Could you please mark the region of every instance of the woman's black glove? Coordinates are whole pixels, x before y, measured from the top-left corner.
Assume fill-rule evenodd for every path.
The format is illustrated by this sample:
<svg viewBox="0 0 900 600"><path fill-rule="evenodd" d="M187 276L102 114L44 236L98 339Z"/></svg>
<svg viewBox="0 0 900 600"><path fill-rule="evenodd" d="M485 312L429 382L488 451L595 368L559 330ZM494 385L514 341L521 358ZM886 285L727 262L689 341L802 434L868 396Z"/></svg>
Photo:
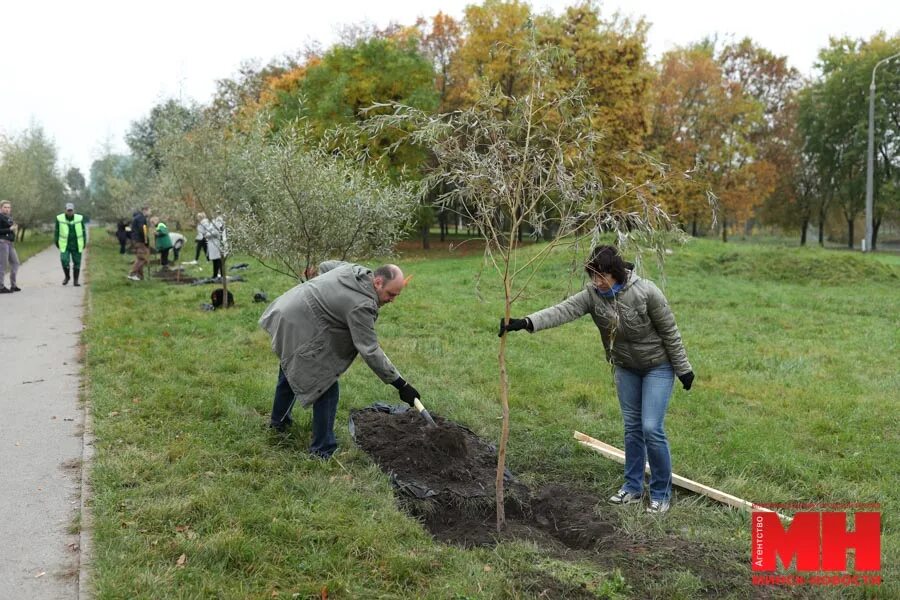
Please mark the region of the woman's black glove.
<svg viewBox="0 0 900 600"><path fill-rule="evenodd" d="M688 372L677 377L681 382L683 386L684 390L690 390L695 377L693 371Z"/></svg>
<svg viewBox="0 0 900 600"><path fill-rule="evenodd" d="M401 376L391 383L398 391L401 400L412 407L415 399L420 398L419 392L415 388L405 381Z"/></svg>
<svg viewBox="0 0 900 600"><path fill-rule="evenodd" d="M502 337L505 331L515 331L525 329L531 331L533 328L529 320L526 318L521 319L511 318L508 324L506 323L504 318L500 318L500 327L498 337Z"/></svg>

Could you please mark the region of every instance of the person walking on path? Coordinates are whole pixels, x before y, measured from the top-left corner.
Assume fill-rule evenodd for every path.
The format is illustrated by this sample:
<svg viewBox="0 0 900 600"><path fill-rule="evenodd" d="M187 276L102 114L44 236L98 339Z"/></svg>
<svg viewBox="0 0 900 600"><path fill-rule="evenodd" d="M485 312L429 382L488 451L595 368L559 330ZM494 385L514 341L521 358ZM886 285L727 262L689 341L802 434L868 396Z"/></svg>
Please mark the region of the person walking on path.
<svg viewBox="0 0 900 600"><path fill-rule="evenodd" d="M669 509L671 501L672 467L668 443L663 424L676 375L686 391L691 389L694 377L674 316L665 297L655 284L636 275L632 264L624 262L615 247L598 245L584 268L591 280L584 290L556 305L521 318L500 321L500 337L506 332L524 329L534 332L559 326L589 314L599 330L607 361L614 366L614 377L624 422L625 457L624 486L608 500L615 505L642 501L645 459L650 460L650 513L662 513Z"/></svg>
<svg viewBox="0 0 900 600"><path fill-rule="evenodd" d="M64 277L62 285L68 285L70 277L74 279L73 286L80 287L79 279L81 267L82 254L87 241L87 235L83 216L75 213L75 207L73 203L66 203L65 211L56 217L55 235L56 245L59 249Z"/></svg>
<svg viewBox="0 0 900 600"><path fill-rule="evenodd" d="M381 307L392 302L399 296L405 285L402 271L395 265L385 265L373 271L363 266L339 261L326 261L319 266L319 275L289 290L269 305L258 322L272 337L272 348L280 363L269 427L282 432L292 423L291 412L296 400L305 408L312 406L312 440L308 451L315 456L328 459L337 448L334 425L339 397L338 377L351 365L357 354L361 355L368 366L384 383L390 383L398 390L401 400L412 406L420 393L404 379L379 346L375 329L375 322Z"/></svg>
<svg viewBox="0 0 900 600"><path fill-rule="evenodd" d="M155 247L160 253L160 260L162 268L167 269L169 264L168 257L169 251L174 247L167 226L157 217L153 217L150 222L154 228L155 236Z"/></svg>
<svg viewBox="0 0 900 600"><path fill-rule="evenodd" d="M14 221L11 214L12 206L9 201L2 201L0 204L0 293L9 293L21 291L17 284L17 274L20 264L17 253L14 246L15 238ZM10 288L5 287L5 270L8 262L10 269Z"/></svg>
<svg viewBox="0 0 900 600"><path fill-rule="evenodd" d="M149 207L145 206L139 211L134 211L131 228L131 236L133 243L134 252L136 257L129 274L128 279L135 281L139 281L144 279L143 269L148 263L149 252L148 241L147 217L150 213Z"/></svg>
<svg viewBox="0 0 900 600"><path fill-rule="evenodd" d="M207 256L207 260L209 260L206 240L205 235L206 228L209 223L205 213L201 212L196 215L197 222L195 239L196 243L196 249L194 262L198 262L201 250Z"/></svg>

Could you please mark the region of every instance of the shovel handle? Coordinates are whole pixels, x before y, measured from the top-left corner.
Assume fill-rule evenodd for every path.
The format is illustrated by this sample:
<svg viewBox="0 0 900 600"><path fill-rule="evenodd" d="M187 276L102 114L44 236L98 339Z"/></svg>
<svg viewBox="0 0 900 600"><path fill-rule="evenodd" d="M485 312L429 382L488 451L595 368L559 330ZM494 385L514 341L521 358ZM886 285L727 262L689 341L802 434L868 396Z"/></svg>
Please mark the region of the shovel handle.
<svg viewBox="0 0 900 600"><path fill-rule="evenodd" d="M417 410L430 425L434 426L436 424L430 414L418 398L415 398L413 402L414 406Z"/></svg>

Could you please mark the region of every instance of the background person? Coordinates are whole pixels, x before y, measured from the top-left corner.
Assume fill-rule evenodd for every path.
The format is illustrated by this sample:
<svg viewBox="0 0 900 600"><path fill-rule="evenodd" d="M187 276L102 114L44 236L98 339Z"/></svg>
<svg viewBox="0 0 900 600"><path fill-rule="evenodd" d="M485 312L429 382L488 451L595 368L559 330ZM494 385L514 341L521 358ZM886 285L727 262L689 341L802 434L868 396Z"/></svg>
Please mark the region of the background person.
<svg viewBox="0 0 900 600"><path fill-rule="evenodd" d="M339 396L338 378L351 364L359 353L368 366L382 381L394 385L403 401L411 406L419 391L404 380L380 347L375 330L375 324L380 308L396 299L405 285L402 271L395 265L386 265L372 271L363 266L337 261L326 261L319 266L320 275L289 290L268 306L258 323L272 336L272 347L280 363L269 427L282 432L292 423L291 412L295 401L313 409L312 425L313 433L309 453L324 458L330 457L338 446L333 429Z"/></svg>
<svg viewBox="0 0 900 600"><path fill-rule="evenodd" d="M209 222L204 212L199 212L196 216L197 223L195 241L196 241L195 262L198 262L201 250L202 250L208 261L209 259L207 248L207 243L205 237L205 230Z"/></svg>
<svg viewBox="0 0 900 600"><path fill-rule="evenodd" d="M224 277L225 274L222 269L222 259L227 253L227 235L225 229L224 221L221 217L217 217L212 221L206 219L203 230L206 243L206 250L208 259L213 262L213 278Z"/></svg>
<svg viewBox="0 0 900 600"><path fill-rule="evenodd" d="M143 280L144 276L143 269L148 263L149 252L148 239L147 218L150 214L150 207L144 206L141 210L134 212L131 227L131 237L135 255L135 259L127 279L135 281Z"/></svg>
<svg viewBox="0 0 900 600"><path fill-rule="evenodd" d="M20 263L14 245L16 232L14 221L12 217L12 204L8 201L1 201L0 206L0 293L8 293L22 291L17 285L17 274ZM8 262L10 269L10 288L5 287L5 271Z"/></svg>
<svg viewBox="0 0 900 600"><path fill-rule="evenodd" d="M61 261L64 277L62 285L67 285L70 280L70 262L74 272L74 287L80 286L79 280L82 255L86 243L87 237L83 216L75 213L75 207L73 203L66 203L65 212L56 216L55 235L56 244L60 251Z"/></svg>
<svg viewBox="0 0 900 600"><path fill-rule="evenodd" d="M585 268L591 280L581 292L556 305L532 314L523 319L511 319L507 325L501 318L500 333L525 329L532 332L562 325L590 313L600 333L607 360L614 366L616 388L624 423L625 457L624 486L609 499L615 505L642 501L645 457L650 461L650 512L659 513L669 510L671 499L671 457L663 425L676 374L686 391L690 389L694 378L674 317L665 297L655 284L636 275L631 264L625 263L614 246L600 246L594 249Z"/></svg>
<svg viewBox="0 0 900 600"><path fill-rule="evenodd" d="M172 242L172 248L174 256L174 261L177 262L179 261L180 251L184 246L186 242L185 236L179 233L175 232L170 232L169 235Z"/></svg>
<svg viewBox="0 0 900 600"><path fill-rule="evenodd" d="M129 238L129 234L127 230L127 224L125 219L118 219L116 226L116 231L115 235L119 243L119 251L120 255L125 254L127 242Z"/></svg>
<svg viewBox="0 0 900 600"><path fill-rule="evenodd" d="M150 223L154 229L155 241L155 248L160 254L160 261L161 265L164 269L168 267L169 262L168 257L170 251L173 247L173 243L166 225L157 217L152 217Z"/></svg>

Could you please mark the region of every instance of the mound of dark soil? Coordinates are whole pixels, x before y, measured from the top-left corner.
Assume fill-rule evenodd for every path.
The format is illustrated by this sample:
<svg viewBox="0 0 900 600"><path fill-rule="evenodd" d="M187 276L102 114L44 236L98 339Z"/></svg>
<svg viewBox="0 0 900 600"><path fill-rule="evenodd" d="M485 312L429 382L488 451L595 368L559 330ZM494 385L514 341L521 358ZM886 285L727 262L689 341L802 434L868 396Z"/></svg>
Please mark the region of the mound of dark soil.
<svg viewBox="0 0 900 600"><path fill-rule="evenodd" d="M494 447L463 426L436 416L437 427L430 427L414 410L397 412L388 407L377 407L352 412L354 439L394 481L401 493L430 501L426 505L410 503L408 507L438 539L467 546L495 544L497 539L494 498L497 454ZM557 485L547 487L533 495L507 472L505 488L507 495L507 524L502 538L539 538L549 535L568 548L592 548L615 529L608 516L595 511L600 499L589 494Z"/></svg>
<svg viewBox="0 0 900 600"><path fill-rule="evenodd" d="M441 496L448 504L495 497L496 450L470 430L439 416L435 417L436 427L429 426L416 411L390 412L391 408L385 406L355 411L351 415L356 443L371 456L382 469L389 473L402 491L418 498Z"/></svg>
<svg viewBox="0 0 900 600"><path fill-rule="evenodd" d="M197 280L196 278L187 276L182 272L178 270L159 270L153 273L153 277L160 279L167 283L175 285L190 284Z"/></svg>
<svg viewBox="0 0 900 600"><path fill-rule="evenodd" d="M418 519L438 541L465 547L490 546L505 540L530 540L551 556L594 563L603 570L619 569L625 576L635 597L668 597L666 589L657 586L674 572L689 571L702 583L695 595L710 598L745 595L749 585L750 569L743 550L730 545L703 544L668 533L628 534L621 529L619 513L629 507L612 507L596 495L556 483L533 492L506 473L506 526L497 533L494 501L496 454L494 447L464 427L435 415L437 427L431 427L414 411L402 407L376 406L351 412L351 432L356 442L393 479L403 508ZM535 580L522 580L522 592L531 597L593 597L587 590L535 573ZM759 597L781 597L782 590L764 588L753 592Z"/></svg>

